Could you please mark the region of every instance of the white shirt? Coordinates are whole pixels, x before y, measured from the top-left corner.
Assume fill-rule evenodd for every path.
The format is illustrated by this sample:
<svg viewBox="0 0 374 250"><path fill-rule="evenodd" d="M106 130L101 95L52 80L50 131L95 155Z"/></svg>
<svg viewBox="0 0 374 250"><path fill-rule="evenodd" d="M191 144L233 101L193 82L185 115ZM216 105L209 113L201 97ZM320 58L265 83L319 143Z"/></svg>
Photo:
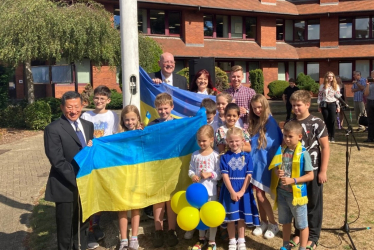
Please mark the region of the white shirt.
<svg viewBox="0 0 374 250"><path fill-rule="evenodd" d="M169 85L173 86L173 77L172 73L167 79L162 73L162 72L161 70L162 81L168 84Z"/></svg>
<svg viewBox="0 0 374 250"><path fill-rule="evenodd" d="M199 94L203 94L208 95L207 89L206 89L202 92L198 91L197 93Z"/></svg>
<svg viewBox="0 0 374 250"><path fill-rule="evenodd" d="M99 137L111 135L116 133L119 125L119 120L118 115L114 112L110 110L107 110L107 112L100 114L96 114L96 113L92 111L88 111L82 114L81 118L91 122L94 124L94 138L99 138Z"/></svg>
<svg viewBox="0 0 374 250"><path fill-rule="evenodd" d="M78 124L78 128L82 131L83 136L86 142L87 142L85 135L85 133L81 122L79 118L76 120ZM70 120L67 118L67 119L70 123L73 128L74 131L76 131L76 128L74 122Z"/></svg>

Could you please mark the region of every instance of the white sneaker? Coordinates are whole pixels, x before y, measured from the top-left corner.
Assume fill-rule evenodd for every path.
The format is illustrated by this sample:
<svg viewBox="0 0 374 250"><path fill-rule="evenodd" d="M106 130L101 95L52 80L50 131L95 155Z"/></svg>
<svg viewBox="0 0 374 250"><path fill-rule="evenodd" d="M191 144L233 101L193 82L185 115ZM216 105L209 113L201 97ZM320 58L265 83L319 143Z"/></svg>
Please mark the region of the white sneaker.
<svg viewBox="0 0 374 250"><path fill-rule="evenodd" d="M121 241L120 246L118 250L127 250L128 248L128 241Z"/></svg>
<svg viewBox="0 0 374 250"><path fill-rule="evenodd" d="M139 243L137 239L131 239L129 243L129 250L137 250L139 247Z"/></svg>
<svg viewBox="0 0 374 250"><path fill-rule="evenodd" d="M235 244L229 244L228 250L237 250L237 245Z"/></svg>
<svg viewBox="0 0 374 250"><path fill-rule="evenodd" d="M191 238L192 240L195 230L190 230L192 231L186 231L186 233L184 235L184 239L190 240Z"/></svg>
<svg viewBox="0 0 374 250"><path fill-rule="evenodd" d="M273 224L269 223L268 228L264 235L264 236L266 239L270 239L274 238L277 233L279 232L279 228L277 224Z"/></svg>
<svg viewBox="0 0 374 250"><path fill-rule="evenodd" d="M246 244L244 243L240 243L242 244L238 244L238 250L246 250L247 248L246 249Z"/></svg>
<svg viewBox="0 0 374 250"><path fill-rule="evenodd" d="M260 236L261 235L266 231L268 227L268 223L261 221L260 226L255 226L257 227L253 230L252 234L256 236Z"/></svg>

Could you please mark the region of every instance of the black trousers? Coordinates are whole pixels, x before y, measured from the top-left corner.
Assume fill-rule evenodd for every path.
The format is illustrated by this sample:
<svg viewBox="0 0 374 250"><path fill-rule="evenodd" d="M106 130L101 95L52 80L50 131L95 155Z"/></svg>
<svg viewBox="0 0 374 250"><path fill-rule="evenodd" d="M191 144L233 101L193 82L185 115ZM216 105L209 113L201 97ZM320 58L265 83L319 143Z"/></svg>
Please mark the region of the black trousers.
<svg viewBox="0 0 374 250"><path fill-rule="evenodd" d="M323 184L318 183L318 170L314 170L314 179L307 183L307 189L308 205L307 203L308 216L309 236L308 241L318 242L320 236L322 224L323 212ZM295 226L295 236L300 236L300 232Z"/></svg>
<svg viewBox="0 0 374 250"><path fill-rule="evenodd" d="M335 131L336 112L337 107L335 102L330 102L332 103L327 103L327 107L325 108L321 108L321 110L328 132L329 138L332 137L334 137Z"/></svg>
<svg viewBox="0 0 374 250"><path fill-rule="evenodd" d="M286 106L287 114L286 120L287 122L290 118L291 113L292 109L292 104L290 102L286 102Z"/></svg>
<svg viewBox="0 0 374 250"><path fill-rule="evenodd" d="M59 250L79 250L78 235L78 223L80 223L80 240L81 250L87 250L87 240L89 220L83 223L81 221L81 210L80 206L77 201L78 197L75 202L70 202L56 203L56 213L57 235L57 242Z"/></svg>
<svg viewBox="0 0 374 250"><path fill-rule="evenodd" d="M367 99L366 109L367 113L368 121L368 139L370 140L374 140L374 100Z"/></svg>

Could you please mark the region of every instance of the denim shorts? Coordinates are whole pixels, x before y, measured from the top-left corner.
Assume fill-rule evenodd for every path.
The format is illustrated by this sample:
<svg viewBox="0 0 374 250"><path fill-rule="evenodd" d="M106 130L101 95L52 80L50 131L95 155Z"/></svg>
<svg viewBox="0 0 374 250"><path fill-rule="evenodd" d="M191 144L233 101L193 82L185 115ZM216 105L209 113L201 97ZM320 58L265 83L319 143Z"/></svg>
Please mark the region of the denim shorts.
<svg viewBox="0 0 374 250"><path fill-rule="evenodd" d="M291 192L288 192L279 188L277 188L278 211L279 223L282 224L288 224L292 223L292 218L295 218L295 227L300 230L304 229L308 227L307 207L306 203L305 205L300 205L294 206L292 205L293 195Z"/></svg>

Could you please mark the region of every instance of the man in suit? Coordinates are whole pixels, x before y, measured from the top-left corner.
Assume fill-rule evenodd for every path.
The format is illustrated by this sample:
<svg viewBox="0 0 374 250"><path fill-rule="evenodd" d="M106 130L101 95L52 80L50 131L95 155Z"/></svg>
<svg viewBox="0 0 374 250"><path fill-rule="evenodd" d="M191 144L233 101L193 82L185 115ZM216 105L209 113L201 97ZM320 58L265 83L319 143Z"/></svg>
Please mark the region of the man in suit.
<svg viewBox="0 0 374 250"><path fill-rule="evenodd" d="M177 74L173 72L175 68L175 64L174 57L171 53L167 52L164 52L160 57L160 61L159 59L158 63L161 69L160 71L153 73L148 74L153 81L153 82L157 84L164 82L172 86L177 87L181 89L187 90L187 82L186 78Z"/></svg>
<svg viewBox="0 0 374 250"><path fill-rule="evenodd" d="M72 163L74 156L85 146L92 143L94 128L92 123L83 119L79 119L82 109L82 100L80 94L73 91L69 91L64 94L61 99L61 108L63 115L57 120L52 122L45 128L44 135L44 140L45 152L51 164L51 168L47 184L45 195L45 200L55 202L56 206L57 242L59 250L71 249L78 250L76 249L86 250L87 246L87 236L88 222L81 223L81 210L76 180L76 174L79 167ZM80 249L79 247L78 234L80 233ZM80 223L80 232L78 230Z"/></svg>

